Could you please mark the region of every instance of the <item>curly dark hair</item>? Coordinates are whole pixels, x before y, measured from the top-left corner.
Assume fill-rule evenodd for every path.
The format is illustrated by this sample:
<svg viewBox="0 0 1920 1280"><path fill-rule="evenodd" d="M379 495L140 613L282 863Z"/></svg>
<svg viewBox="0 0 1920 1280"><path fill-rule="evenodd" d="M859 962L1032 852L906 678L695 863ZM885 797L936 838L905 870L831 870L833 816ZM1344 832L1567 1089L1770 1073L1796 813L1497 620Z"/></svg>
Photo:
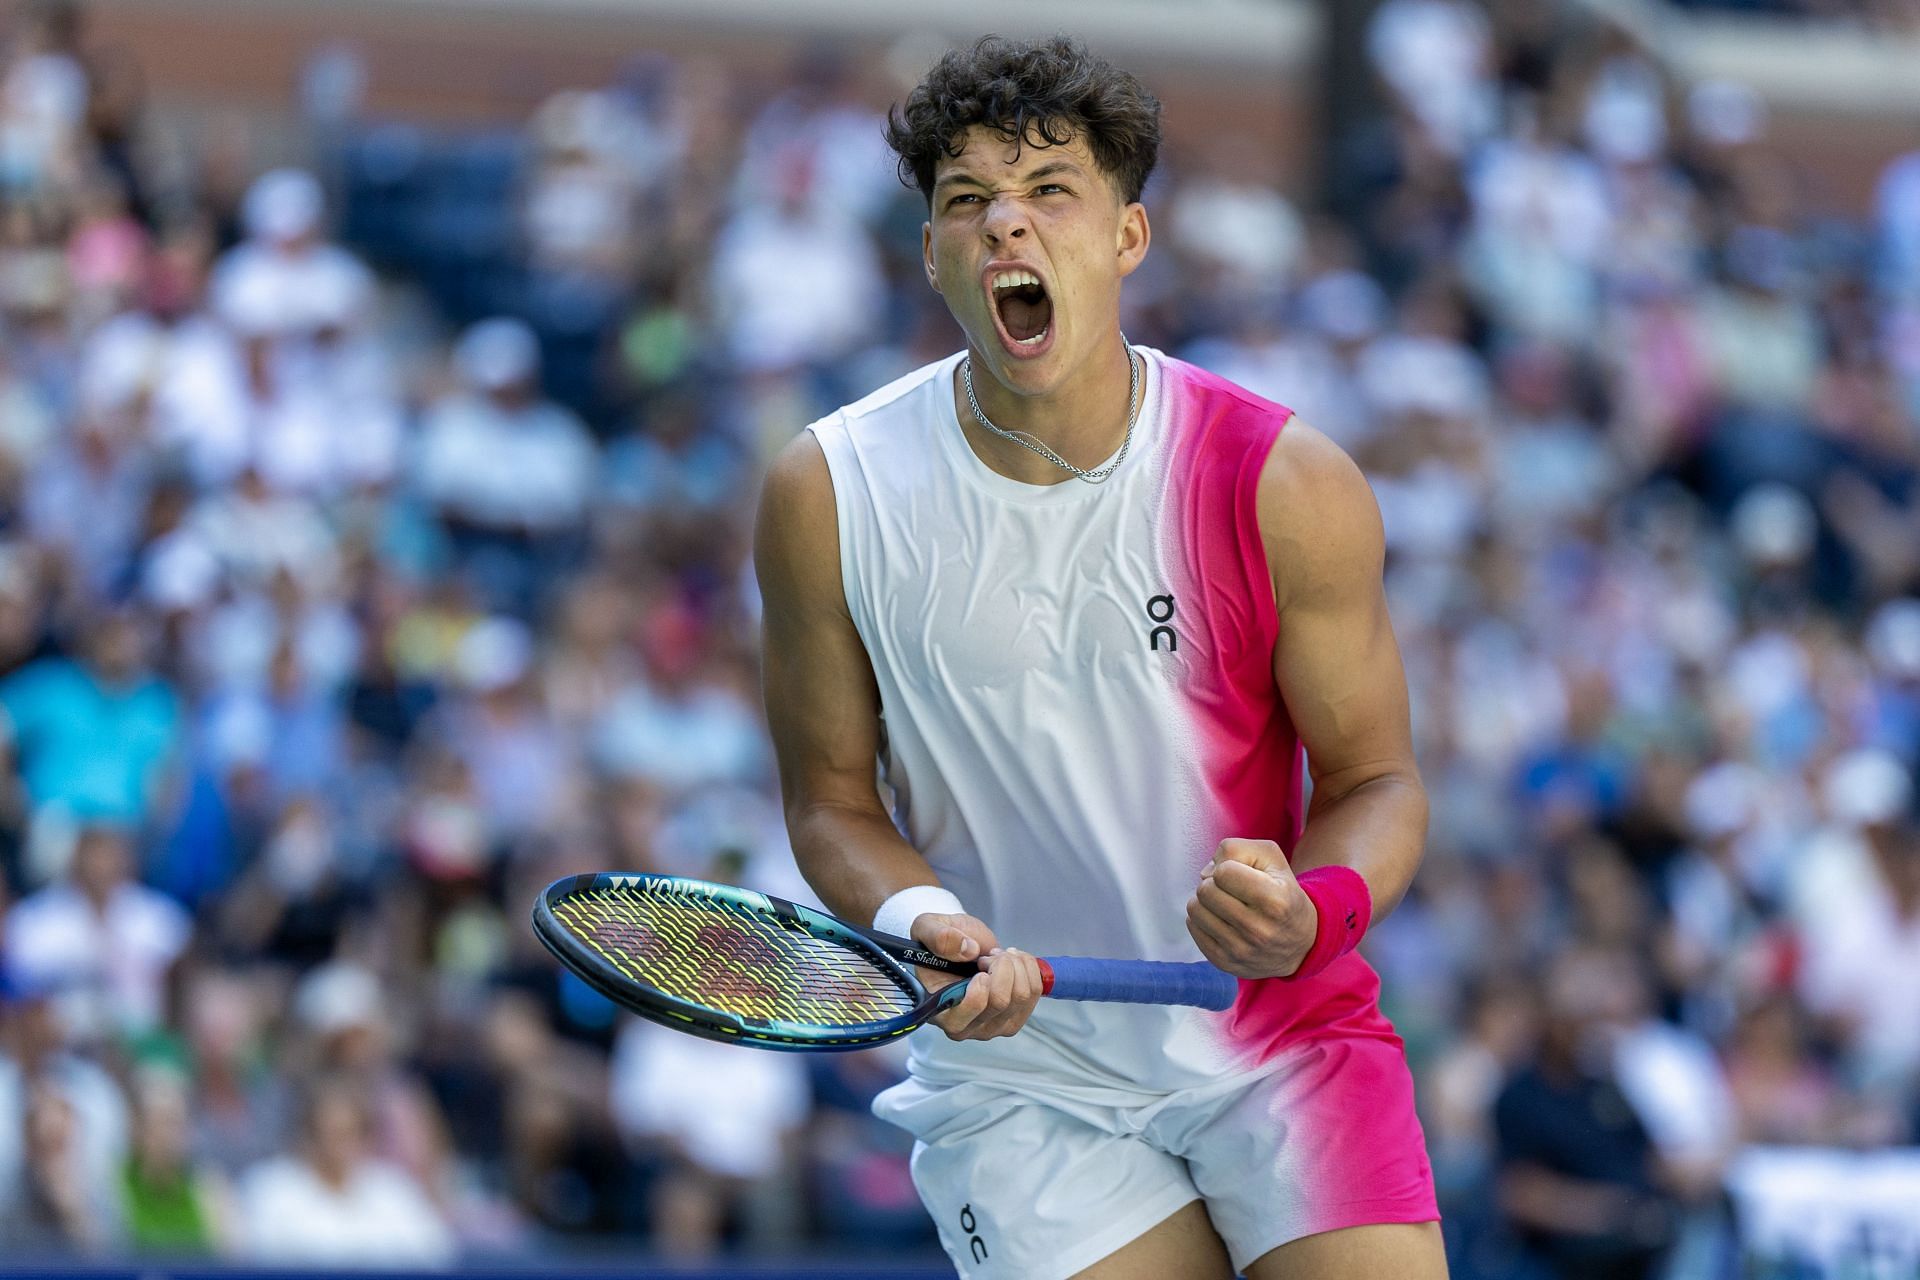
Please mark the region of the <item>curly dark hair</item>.
<svg viewBox="0 0 1920 1280"><path fill-rule="evenodd" d="M1035 146L1061 145L1081 135L1096 162L1129 203L1138 201L1156 161L1161 136L1159 100L1131 73L1120 70L1066 35L1035 42L1016 42L989 34L967 49L947 52L910 94L903 108L890 109L885 139L897 154L902 183L916 185L931 202L938 160L961 154L963 132L977 124L993 129L1009 142Z"/></svg>

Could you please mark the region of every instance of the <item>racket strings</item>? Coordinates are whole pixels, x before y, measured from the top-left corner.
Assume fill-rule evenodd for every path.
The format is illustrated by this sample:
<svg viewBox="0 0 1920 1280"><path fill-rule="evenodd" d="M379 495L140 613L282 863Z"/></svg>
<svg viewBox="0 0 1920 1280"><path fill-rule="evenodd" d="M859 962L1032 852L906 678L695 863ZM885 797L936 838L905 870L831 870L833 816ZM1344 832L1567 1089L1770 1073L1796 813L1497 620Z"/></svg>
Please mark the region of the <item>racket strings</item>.
<svg viewBox="0 0 1920 1280"><path fill-rule="evenodd" d="M627 977L681 1000L738 1016L830 1027L894 1019L913 1010L917 994L868 957L775 916L726 899L683 891L602 888L566 898L554 904L554 916Z"/></svg>

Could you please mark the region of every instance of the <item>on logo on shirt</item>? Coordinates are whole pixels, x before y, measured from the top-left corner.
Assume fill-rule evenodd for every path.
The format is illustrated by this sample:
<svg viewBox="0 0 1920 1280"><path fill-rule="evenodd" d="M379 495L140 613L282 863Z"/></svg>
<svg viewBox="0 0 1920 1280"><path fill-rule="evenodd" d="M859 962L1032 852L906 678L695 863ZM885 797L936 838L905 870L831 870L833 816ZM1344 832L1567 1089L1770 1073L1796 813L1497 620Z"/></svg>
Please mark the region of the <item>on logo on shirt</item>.
<svg viewBox="0 0 1920 1280"><path fill-rule="evenodd" d="M1177 652L1178 636L1171 624L1176 610L1174 597L1170 594L1159 594L1149 598L1146 605L1147 617L1156 625L1148 632L1150 650L1158 652L1163 649L1168 652Z"/></svg>

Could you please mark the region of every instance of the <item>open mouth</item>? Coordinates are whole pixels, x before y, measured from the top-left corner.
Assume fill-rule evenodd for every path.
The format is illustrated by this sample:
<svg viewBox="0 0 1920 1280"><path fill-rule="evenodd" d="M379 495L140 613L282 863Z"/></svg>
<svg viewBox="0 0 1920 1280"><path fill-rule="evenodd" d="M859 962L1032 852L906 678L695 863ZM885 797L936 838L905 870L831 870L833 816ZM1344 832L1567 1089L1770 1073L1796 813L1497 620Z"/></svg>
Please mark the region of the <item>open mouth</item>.
<svg viewBox="0 0 1920 1280"><path fill-rule="evenodd" d="M1039 346L1045 341L1052 321L1052 303L1038 276L1030 271L1016 269L1000 273L991 284L991 297L1004 334L1014 348Z"/></svg>

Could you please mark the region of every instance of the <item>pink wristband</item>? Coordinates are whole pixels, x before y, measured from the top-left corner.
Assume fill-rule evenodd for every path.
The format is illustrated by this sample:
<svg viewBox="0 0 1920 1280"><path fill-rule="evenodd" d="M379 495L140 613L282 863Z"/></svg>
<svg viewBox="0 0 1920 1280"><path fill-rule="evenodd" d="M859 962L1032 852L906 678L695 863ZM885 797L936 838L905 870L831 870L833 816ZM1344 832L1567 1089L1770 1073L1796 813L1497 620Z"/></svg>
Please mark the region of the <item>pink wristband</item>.
<svg viewBox="0 0 1920 1280"><path fill-rule="evenodd" d="M1370 890L1361 876L1349 867L1335 865L1314 868L1297 875L1298 883L1316 909L1318 928L1314 942L1294 973L1282 980L1293 981L1313 977L1357 946L1370 925L1372 906Z"/></svg>

